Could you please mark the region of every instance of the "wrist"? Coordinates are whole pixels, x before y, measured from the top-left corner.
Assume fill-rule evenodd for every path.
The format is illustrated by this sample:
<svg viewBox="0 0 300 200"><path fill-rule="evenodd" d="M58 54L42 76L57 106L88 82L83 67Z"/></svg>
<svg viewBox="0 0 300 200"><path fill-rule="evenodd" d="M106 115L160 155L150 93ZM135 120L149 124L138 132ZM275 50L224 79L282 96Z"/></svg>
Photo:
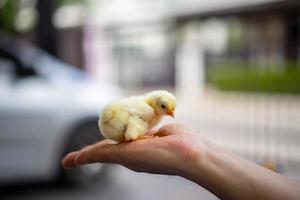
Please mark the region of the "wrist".
<svg viewBox="0 0 300 200"><path fill-rule="evenodd" d="M229 152L210 142L206 140L201 140L201 146L195 155L194 162L192 161L193 165L191 165L190 169L185 171L184 177L192 181L205 188L217 196L222 199L234 199L232 193L232 189L236 187L236 183L240 176L235 176L235 172L231 171L231 168L235 168L233 165L235 157Z"/></svg>
<svg viewBox="0 0 300 200"><path fill-rule="evenodd" d="M210 179L210 173L208 173L210 169L212 163L213 162L211 161L216 159L215 150L212 145L212 144L207 141L201 141L200 149L199 147L193 152L193 156L190 159L188 163L190 163L190 164L188 168L185 172L184 176L189 179L197 183L206 181L206 179Z"/></svg>
<svg viewBox="0 0 300 200"><path fill-rule="evenodd" d="M182 171L183 172L181 175L186 178L190 180L199 184L200 184L199 181L202 182L206 181L206 179L210 179L210 173L208 173L210 169L211 165L216 158L217 155L216 150L214 145L208 141L204 139L196 138L198 139L193 141L195 142L187 151L189 156L185 156L185 162L181 163L185 166L184 167Z"/></svg>
<svg viewBox="0 0 300 200"><path fill-rule="evenodd" d="M273 172L246 160L205 140L201 140L197 151L195 151L191 161L187 162L187 166L183 174L184 177L202 186L217 196L221 199L281 199L285 198L290 199L297 199L300 195L298 187L299 187L298 182L287 179L287 178Z"/></svg>

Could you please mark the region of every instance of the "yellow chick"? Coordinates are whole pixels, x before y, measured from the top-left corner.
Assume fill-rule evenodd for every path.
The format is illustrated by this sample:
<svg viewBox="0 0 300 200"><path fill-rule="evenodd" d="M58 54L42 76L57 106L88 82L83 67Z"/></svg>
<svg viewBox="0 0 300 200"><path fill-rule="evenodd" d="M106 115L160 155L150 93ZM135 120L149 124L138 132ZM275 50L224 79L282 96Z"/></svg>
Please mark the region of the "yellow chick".
<svg viewBox="0 0 300 200"><path fill-rule="evenodd" d="M119 100L120 101L113 102L106 105L103 111L100 115L98 123L100 130L104 137L110 139L120 142L137 140L138 139L145 137L146 132L157 124L165 114L174 117L174 113L176 108L176 99L173 95L166 91L159 90L151 92L143 96L135 96Z"/></svg>

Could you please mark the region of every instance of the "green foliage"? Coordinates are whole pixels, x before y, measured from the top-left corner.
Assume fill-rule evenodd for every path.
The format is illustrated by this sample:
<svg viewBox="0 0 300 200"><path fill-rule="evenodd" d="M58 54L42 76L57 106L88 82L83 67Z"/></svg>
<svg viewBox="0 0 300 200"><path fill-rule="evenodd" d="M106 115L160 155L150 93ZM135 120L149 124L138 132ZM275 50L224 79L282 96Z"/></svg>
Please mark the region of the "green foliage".
<svg viewBox="0 0 300 200"><path fill-rule="evenodd" d="M296 94L300 94L300 67L293 65L289 65L285 67L268 67L263 70L255 65L230 65L226 65L221 67L213 67L213 69L209 71L208 76L208 81L212 84L219 89L224 90L238 91L261 92L281 93Z"/></svg>
<svg viewBox="0 0 300 200"><path fill-rule="evenodd" d="M60 6L74 4L83 4L87 1L85 0L56 0L56 1L58 8Z"/></svg>
<svg viewBox="0 0 300 200"><path fill-rule="evenodd" d="M20 8L21 2L21 0L7 0L2 4L0 4L0 29L4 30L8 32L17 33L17 31L15 25L16 18ZM57 7L64 6L62 5L78 4L82 4L86 3L86 0L56 0L56 3Z"/></svg>
<svg viewBox="0 0 300 200"><path fill-rule="evenodd" d="M11 32L15 32L15 28L14 26L15 20L19 7L19 0L7 0L1 8L0 6L0 29L2 29Z"/></svg>

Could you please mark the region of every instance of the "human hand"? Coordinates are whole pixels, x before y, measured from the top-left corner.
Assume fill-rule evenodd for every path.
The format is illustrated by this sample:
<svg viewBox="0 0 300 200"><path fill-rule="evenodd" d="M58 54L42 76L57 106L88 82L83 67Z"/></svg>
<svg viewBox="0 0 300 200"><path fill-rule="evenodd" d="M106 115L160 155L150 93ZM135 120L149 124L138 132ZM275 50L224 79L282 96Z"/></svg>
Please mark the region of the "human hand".
<svg viewBox="0 0 300 200"><path fill-rule="evenodd" d="M199 139L199 137L192 131L184 125L180 124L169 124L163 126L157 130L152 130L148 133L158 136L152 138L123 143L115 143L114 141L106 139L92 145L86 147L79 151L69 153L63 160L62 164L66 169L90 163L100 162L103 163L116 163L138 172L145 172L152 173L184 176L197 162L201 156L201 152L205 150L205 141Z"/></svg>
<svg viewBox="0 0 300 200"><path fill-rule="evenodd" d="M111 140L106 139L92 145L86 147L79 151L69 153L63 160L62 164L66 169L90 163L100 162L105 163L116 163L138 172L145 172L172 175L178 175L186 178L206 188L221 199L231 199L235 200L242 199L299 199L300 195L299 190L300 182L292 180L270 171L235 155L201 138L182 124L170 124L162 126L159 130L151 130L150 134L160 136L147 139L124 143L116 143Z"/></svg>

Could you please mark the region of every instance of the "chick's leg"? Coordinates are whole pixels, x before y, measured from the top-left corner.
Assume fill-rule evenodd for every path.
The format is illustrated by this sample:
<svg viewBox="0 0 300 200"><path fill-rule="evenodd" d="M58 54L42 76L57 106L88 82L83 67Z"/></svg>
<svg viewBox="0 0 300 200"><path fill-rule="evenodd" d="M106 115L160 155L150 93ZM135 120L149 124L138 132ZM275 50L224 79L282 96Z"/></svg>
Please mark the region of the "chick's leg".
<svg viewBox="0 0 300 200"><path fill-rule="evenodd" d="M135 117L131 117L128 121L127 128L125 133L125 137L126 141L131 141L135 140L140 139L140 137L144 136L146 132L148 129L148 123L139 118L134 116Z"/></svg>

